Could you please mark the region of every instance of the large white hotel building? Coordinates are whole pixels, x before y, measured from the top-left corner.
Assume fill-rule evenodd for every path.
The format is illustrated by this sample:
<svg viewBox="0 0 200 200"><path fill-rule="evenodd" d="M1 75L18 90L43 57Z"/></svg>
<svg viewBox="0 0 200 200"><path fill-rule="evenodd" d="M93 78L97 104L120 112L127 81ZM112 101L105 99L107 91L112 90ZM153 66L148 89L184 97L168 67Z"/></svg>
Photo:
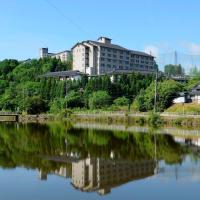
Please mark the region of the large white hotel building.
<svg viewBox="0 0 200 200"><path fill-rule="evenodd" d="M108 73L117 70L141 72L142 73L153 73L155 70L155 64L154 57L146 53L127 49L121 46L117 45L111 43L111 39L105 37L101 37L96 41L89 40L78 43L72 47L73 65L73 70L78 70L81 72L91 75L99 75Z"/></svg>
<svg viewBox="0 0 200 200"><path fill-rule="evenodd" d="M89 40L80 42L76 44L72 47L71 51L65 51L57 54L53 54L49 53L47 48L40 49L40 58L51 56L49 57L55 57L61 59L62 61L66 61L72 54L73 62L73 70L77 70L83 73L90 75L101 75L118 71L125 73L135 72L146 73L154 73L156 69L155 66L155 61L153 56L149 54L142 52L131 50L115 44L112 44L111 39L106 37L101 37L96 41Z"/></svg>

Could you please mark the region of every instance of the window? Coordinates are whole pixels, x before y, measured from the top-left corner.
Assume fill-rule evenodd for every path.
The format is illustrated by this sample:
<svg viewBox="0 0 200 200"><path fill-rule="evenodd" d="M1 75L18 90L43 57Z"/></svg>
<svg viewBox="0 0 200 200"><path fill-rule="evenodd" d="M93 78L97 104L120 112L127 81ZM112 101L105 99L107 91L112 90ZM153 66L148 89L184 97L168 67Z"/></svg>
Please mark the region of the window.
<svg viewBox="0 0 200 200"><path fill-rule="evenodd" d="M111 54L108 54L108 57L111 57Z"/></svg>
<svg viewBox="0 0 200 200"><path fill-rule="evenodd" d="M108 62L111 62L111 59L107 59Z"/></svg>
<svg viewBox="0 0 200 200"><path fill-rule="evenodd" d="M120 59L123 59L123 56L120 56Z"/></svg>
<svg viewBox="0 0 200 200"><path fill-rule="evenodd" d="M116 51L114 48L113 53L117 53L117 49Z"/></svg>
<svg viewBox="0 0 200 200"><path fill-rule="evenodd" d="M102 53L102 56L105 56L105 53Z"/></svg>
<svg viewBox="0 0 200 200"><path fill-rule="evenodd" d="M101 61L104 61L106 59L102 58L101 57Z"/></svg>
<svg viewBox="0 0 200 200"><path fill-rule="evenodd" d="M111 52L111 49L109 48L106 50L109 52Z"/></svg>
<svg viewBox="0 0 200 200"><path fill-rule="evenodd" d="M125 61L125 64L128 65L129 63L129 61Z"/></svg>
<svg viewBox="0 0 200 200"><path fill-rule="evenodd" d="M113 58L116 58L118 56L115 54L113 54Z"/></svg>

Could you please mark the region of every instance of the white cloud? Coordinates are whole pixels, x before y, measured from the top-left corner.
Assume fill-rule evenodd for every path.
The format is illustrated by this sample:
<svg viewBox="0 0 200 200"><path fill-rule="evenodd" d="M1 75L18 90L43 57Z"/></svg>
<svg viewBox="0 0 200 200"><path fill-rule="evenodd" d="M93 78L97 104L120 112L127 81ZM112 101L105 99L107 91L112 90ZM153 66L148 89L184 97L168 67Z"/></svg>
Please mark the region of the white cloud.
<svg viewBox="0 0 200 200"><path fill-rule="evenodd" d="M196 55L200 55L200 44L197 44L192 42L190 43L186 43L183 45L186 50L191 54Z"/></svg>
<svg viewBox="0 0 200 200"><path fill-rule="evenodd" d="M159 57L159 48L157 46L153 45L148 45L144 48L144 52L145 52L152 55L157 58Z"/></svg>

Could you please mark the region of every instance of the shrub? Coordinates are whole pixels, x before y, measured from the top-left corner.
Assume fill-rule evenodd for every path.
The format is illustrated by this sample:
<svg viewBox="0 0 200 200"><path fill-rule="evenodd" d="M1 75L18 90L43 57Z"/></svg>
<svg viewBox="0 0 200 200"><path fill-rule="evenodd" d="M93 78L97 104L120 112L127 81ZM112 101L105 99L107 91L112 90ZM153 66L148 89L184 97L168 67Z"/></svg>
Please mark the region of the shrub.
<svg viewBox="0 0 200 200"><path fill-rule="evenodd" d="M163 122L163 121L160 116L159 114L155 113L151 112L153 113L150 113L148 120L149 125L155 127L156 127L160 126Z"/></svg>
<svg viewBox="0 0 200 200"><path fill-rule="evenodd" d="M65 109L60 112L60 117L65 118L71 117L69 116L73 113L72 110L68 109Z"/></svg>
<svg viewBox="0 0 200 200"><path fill-rule="evenodd" d="M110 105L111 101L111 98L109 94L105 91L96 91L98 92L93 92L91 96L89 98L89 108L92 109L96 109L105 107L109 105Z"/></svg>
<svg viewBox="0 0 200 200"><path fill-rule="evenodd" d="M124 97L120 97L114 100L114 105L119 106L128 106L129 100L128 98L127 100L127 98L123 96Z"/></svg>
<svg viewBox="0 0 200 200"><path fill-rule="evenodd" d="M69 95L68 93L65 99L67 109L68 108L83 107L84 107L84 103L79 92L71 91L70 93L69 91Z"/></svg>
<svg viewBox="0 0 200 200"><path fill-rule="evenodd" d="M48 108L45 101L39 96L34 96L32 97L28 97L25 101L26 109L28 114L39 114L47 111Z"/></svg>

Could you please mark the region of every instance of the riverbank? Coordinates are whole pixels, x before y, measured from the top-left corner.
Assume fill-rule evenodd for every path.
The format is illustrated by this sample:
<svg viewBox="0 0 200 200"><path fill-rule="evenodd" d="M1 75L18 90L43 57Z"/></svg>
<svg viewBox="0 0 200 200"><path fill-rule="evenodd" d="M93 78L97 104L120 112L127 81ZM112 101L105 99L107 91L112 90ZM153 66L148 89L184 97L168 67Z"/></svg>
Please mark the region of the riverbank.
<svg viewBox="0 0 200 200"><path fill-rule="evenodd" d="M104 122L108 123L123 124L131 125L132 124L137 124L141 125L143 124L147 124L150 116L152 114L148 113L137 113L117 112L109 112L89 113L82 113L76 112L71 115L71 119L74 121L87 122L100 122L104 123ZM200 115L179 114L165 113L159 113L160 117L163 123L164 124L168 125L185 126L200 126Z"/></svg>
<svg viewBox="0 0 200 200"><path fill-rule="evenodd" d="M76 111L73 112L69 111L71 112L65 115L53 114L28 115L19 115L18 120L18 122L23 123L43 123L51 121L60 121L65 120L67 119L72 121L73 122L96 122L100 123L117 124L124 124L128 126L130 125L137 124L141 125L148 124L149 120L152 115L152 113L142 113L118 111L113 112L107 111L98 111L94 112L88 111L82 112ZM200 127L200 115L183 114L163 113L158 114L158 115L161 120L162 124L180 126L189 127L193 126L198 127ZM13 118L9 119L10 118L6 117L6 121L13 121Z"/></svg>
<svg viewBox="0 0 200 200"><path fill-rule="evenodd" d="M21 123L43 123L51 121L54 121L58 118L54 115L50 114L42 114L38 115L19 115L18 122Z"/></svg>

